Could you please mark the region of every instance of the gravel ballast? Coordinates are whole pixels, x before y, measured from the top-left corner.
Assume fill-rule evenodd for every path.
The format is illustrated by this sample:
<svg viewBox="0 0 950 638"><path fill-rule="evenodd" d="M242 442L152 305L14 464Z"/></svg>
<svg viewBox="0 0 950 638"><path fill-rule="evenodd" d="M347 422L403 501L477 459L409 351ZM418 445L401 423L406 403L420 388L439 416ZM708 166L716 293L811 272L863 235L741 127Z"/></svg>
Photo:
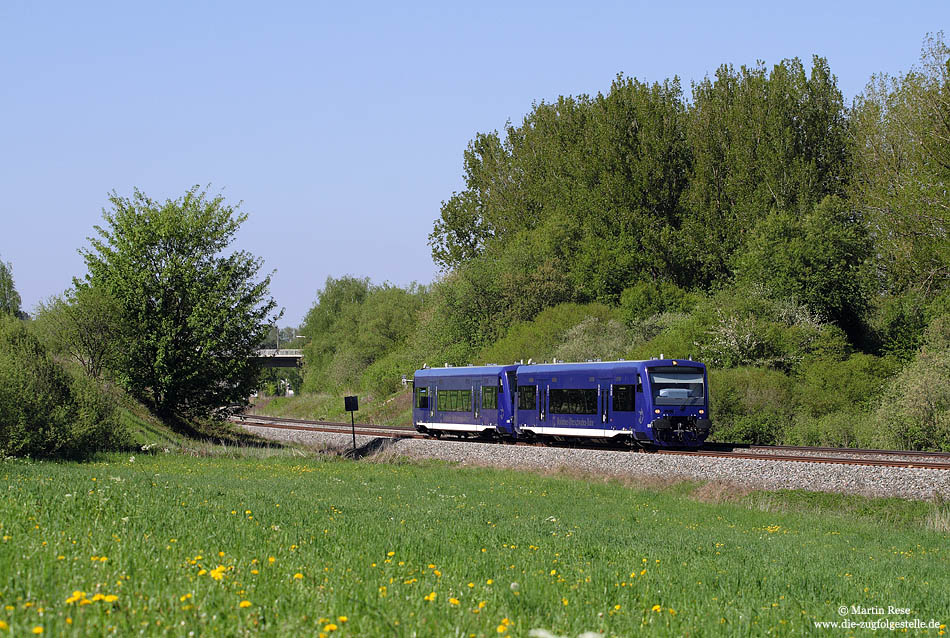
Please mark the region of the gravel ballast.
<svg viewBox="0 0 950 638"><path fill-rule="evenodd" d="M950 470L853 465L651 454L621 451L509 445L463 441L406 438L394 439L357 435L357 446L382 445L388 452L416 459L435 459L470 465L539 471L567 471L636 480L693 480L721 482L754 489L798 489L914 499L950 498ZM342 449L352 447L352 435L259 427L246 427L250 431L269 439Z"/></svg>

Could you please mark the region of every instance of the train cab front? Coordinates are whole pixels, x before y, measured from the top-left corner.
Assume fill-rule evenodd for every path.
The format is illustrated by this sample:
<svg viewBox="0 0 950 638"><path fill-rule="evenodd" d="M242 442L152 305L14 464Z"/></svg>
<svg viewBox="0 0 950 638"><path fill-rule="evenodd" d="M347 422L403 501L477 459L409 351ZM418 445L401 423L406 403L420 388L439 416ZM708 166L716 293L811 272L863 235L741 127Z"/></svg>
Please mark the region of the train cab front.
<svg viewBox="0 0 950 638"><path fill-rule="evenodd" d="M679 360L650 362L646 368L648 387L644 389L649 395L652 418L649 428L652 432L654 443L663 447L699 447L704 443L710 432L711 422L708 412L708 393L705 367L694 362Z"/></svg>

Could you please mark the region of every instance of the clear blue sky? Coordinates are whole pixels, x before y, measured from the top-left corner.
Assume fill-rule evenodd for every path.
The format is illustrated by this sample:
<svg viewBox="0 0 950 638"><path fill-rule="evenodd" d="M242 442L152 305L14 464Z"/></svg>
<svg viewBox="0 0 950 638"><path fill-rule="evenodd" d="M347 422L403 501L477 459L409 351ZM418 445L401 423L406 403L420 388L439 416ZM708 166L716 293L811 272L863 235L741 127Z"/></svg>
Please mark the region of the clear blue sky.
<svg viewBox="0 0 950 638"><path fill-rule="evenodd" d="M111 189L128 196L135 186L156 198L177 197L193 184L210 184L250 215L237 244L264 258L266 270L277 270L271 291L286 313L281 325L298 325L327 277L351 274L399 284L428 283L437 276L426 241L441 202L462 187L462 151L476 132L500 129L508 118L517 123L536 101L607 90L617 72L654 82L678 74L686 87L723 64L772 64L788 57L826 56L849 103L874 72L904 72L916 63L925 33L950 29L948 0L925 2L555 2L252 2L44 2L1 0L0 19L0 260L12 262L15 281L27 310L50 295L62 292L85 268L76 251L93 232Z"/></svg>

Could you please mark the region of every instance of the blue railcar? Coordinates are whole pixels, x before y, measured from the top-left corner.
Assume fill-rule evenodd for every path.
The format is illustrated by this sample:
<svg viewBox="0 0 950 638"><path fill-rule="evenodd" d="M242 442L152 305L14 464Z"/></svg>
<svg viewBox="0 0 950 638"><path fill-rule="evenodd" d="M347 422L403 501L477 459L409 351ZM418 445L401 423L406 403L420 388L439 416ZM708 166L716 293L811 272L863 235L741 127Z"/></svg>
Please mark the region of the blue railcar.
<svg viewBox="0 0 950 638"><path fill-rule="evenodd" d="M431 434L498 435L520 439L540 438L609 440L664 447L698 447L704 442L710 431L706 367L701 363L676 359L654 359L646 361L629 361L437 368L416 371L413 386L413 421L417 430Z"/></svg>
<svg viewBox="0 0 950 638"><path fill-rule="evenodd" d="M699 447L709 434L707 376L703 363L676 359L654 359L645 361L627 361L550 364L519 366L517 372L515 427L517 436L524 438L535 436L610 439L655 446Z"/></svg>
<svg viewBox="0 0 950 638"><path fill-rule="evenodd" d="M416 371L413 380L413 424L418 431L438 435L443 433L514 436L513 413L513 403L516 365L501 366L500 365L439 368L426 368Z"/></svg>

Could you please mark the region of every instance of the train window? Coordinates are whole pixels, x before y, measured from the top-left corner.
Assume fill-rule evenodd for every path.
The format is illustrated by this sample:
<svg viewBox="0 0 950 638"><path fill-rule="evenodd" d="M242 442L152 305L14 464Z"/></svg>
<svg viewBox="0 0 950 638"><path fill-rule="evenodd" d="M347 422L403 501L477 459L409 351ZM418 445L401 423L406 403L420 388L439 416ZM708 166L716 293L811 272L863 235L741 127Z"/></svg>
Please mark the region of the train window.
<svg viewBox="0 0 950 638"><path fill-rule="evenodd" d="M428 409L429 405L428 388L424 387L418 387L415 391L416 396L415 407L419 409Z"/></svg>
<svg viewBox="0 0 950 638"><path fill-rule="evenodd" d="M551 389L549 397L550 405L550 413L555 414L597 414L597 389Z"/></svg>
<svg viewBox="0 0 950 638"><path fill-rule="evenodd" d="M632 385L613 385L613 411L634 411L635 407L635 387Z"/></svg>
<svg viewBox="0 0 950 638"><path fill-rule="evenodd" d="M534 409L536 405L536 396L537 386L518 386L519 399L518 406L520 410Z"/></svg>
<svg viewBox="0 0 950 638"><path fill-rule="evenodd" d="M648 368L653 395L654 405L703 405L705 400L705 387L703 370L699 368L680 366Z"/></svg>
<svg viewBox="0 0 950 638"><path fill-rule="evenodd" d="M482 391L482 409L485 410L497 409L498 392L497 388L490 386L483 386Z"/></svg>
<svg viewBox="0 0 950 638"><path fill-rule="evenodd" d="M440 390L438 393L438 408L440 411L457 412L466 412L472 410L472 392L469 390L448 390L444 391Z"/></svg>
<svg viewBox="0 0 950 638"><path fill-rule="evenodd" d="M636 392L641 393L643 392L642 384L642 380L640 374L637 374L637 379Z"/></svg>

